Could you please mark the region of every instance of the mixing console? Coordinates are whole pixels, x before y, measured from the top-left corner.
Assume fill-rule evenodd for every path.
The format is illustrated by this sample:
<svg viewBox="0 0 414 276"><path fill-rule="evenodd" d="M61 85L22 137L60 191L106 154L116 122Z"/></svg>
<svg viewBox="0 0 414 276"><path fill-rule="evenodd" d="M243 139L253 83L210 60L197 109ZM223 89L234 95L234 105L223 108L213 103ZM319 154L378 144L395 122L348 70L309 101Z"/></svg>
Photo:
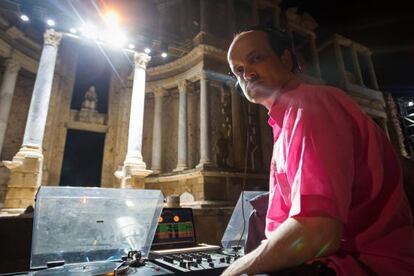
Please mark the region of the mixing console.
<svg viewBox="0 0 414 276"><path fill-rule="evenodd" d="M239 257L236 255L232 255L224 253L219 250L211 251L203 252L197 251L182 253L175 253L156 255L151 256L151 261L174 272L178 274L195 275L221 275L219 274Z"/></svg>

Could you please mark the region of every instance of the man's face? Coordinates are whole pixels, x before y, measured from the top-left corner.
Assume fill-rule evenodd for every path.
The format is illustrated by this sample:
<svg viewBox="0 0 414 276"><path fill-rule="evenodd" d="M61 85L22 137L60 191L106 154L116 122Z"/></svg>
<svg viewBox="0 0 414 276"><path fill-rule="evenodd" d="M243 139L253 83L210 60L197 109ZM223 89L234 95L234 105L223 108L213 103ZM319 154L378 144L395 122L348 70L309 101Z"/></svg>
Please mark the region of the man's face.
<svg viewBox="0 0 414 276"><path fill-rule="evenodd" d="M233 40L228 52L228 60L231 70L235 75L247 99L252 102L261 104L269 108L269 102L271 104L275 98L277 93L290 77L291 62L290 53L286 50L282 56L278 57L271 47L268 41L267 34L260 31L251 31L242 33Z"/></svg>

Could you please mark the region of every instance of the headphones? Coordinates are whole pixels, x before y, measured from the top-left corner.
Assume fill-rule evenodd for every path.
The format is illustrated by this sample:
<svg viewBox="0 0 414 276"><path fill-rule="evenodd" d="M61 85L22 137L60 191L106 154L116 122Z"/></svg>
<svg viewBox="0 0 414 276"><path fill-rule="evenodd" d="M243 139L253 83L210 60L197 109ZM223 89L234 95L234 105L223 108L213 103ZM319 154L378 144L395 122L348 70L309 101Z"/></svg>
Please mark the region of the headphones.
<svg viewBox="0 0 414 276"><path fill-rule="evenodd" d="M292 59L292 72L299 71L300 69L296 56L294 49L293 41L289 32L285 29L280 29L271 25L258 25L248 28L244 29L238 32L235 36L241 33L249 31L257 31L266 32L269 43L273 51L280 57L283 64L286 64L286 60L282 57L284 50L290 51ZM245 97L240 85L237 80L235 86L237 91L241 96ZM229 73L232 77L236 78L230 71Z"/></svg>

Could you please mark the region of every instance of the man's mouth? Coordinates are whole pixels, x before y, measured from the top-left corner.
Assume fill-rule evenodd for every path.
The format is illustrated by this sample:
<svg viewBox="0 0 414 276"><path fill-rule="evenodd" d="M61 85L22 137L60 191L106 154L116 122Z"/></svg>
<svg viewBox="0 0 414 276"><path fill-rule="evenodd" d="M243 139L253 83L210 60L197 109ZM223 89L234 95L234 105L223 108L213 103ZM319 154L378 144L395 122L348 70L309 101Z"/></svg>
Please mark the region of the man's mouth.
<svg viewBox="0 0 414 276"><path fill-rule="evenodd" d="M263 83L262 81L258 80L259 81L249 82L246 87L248 91L249 90L254 91L256 89Z"/></svg>

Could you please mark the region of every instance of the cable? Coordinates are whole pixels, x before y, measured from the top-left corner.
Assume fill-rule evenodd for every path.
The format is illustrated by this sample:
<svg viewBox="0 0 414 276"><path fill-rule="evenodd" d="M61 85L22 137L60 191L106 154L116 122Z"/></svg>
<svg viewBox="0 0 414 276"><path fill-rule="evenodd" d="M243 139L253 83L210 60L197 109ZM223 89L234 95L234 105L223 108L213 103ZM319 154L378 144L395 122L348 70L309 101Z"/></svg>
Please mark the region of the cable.
<svg viewBox="0 0 414 276"><path fill-rule="evenodd" d="M244 168L243 179L241 193L241 207L242 211L243 225L242 232L236 247L235 254L241 248L240 245L241 241L246 230L246 220L244 212L244 190L246 185L247 179L247 173L248 159L249 153L248 155L249 147L250 130L248 117L247 116L246 140L245 153ZM246 114L249 116L247 104L243 105L246 110L247 111L243 114Z"/></svg>

